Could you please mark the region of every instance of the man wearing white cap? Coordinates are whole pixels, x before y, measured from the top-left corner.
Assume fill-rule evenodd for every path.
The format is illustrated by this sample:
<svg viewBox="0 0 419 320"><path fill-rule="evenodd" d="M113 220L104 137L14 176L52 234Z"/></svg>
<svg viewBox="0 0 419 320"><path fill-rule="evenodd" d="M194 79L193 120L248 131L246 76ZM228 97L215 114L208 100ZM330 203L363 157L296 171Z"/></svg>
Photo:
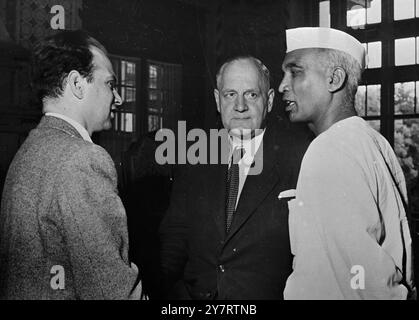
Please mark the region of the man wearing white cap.
<svg viewBox="0 0 419 320"><path fill-rule="evenodd" d="M365 62L365 51L360 42L344 32L328 28L299 28L287 30L287 53L283 63L284 77L279 88L291 120L295 122L306 122L317 137L310 145L303 159L297 185L296 198L289 202L289 218L291 249L294 256L293 271L288 279L284 293L285 299L406 299L415 296L412 269L411 240L406 213L407 194L405 180L399 163L391 147L384 137L374 130L361 118L356 115L354 99Z"/></svg>

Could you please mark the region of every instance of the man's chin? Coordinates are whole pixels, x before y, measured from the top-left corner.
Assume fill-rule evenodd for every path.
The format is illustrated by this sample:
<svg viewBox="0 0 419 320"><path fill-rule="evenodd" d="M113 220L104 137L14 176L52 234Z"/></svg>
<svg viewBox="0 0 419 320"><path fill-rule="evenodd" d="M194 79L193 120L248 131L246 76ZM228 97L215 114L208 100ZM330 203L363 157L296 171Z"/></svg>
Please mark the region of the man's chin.
<svg viewBox="0 0 419 320"><path fill-rule="evenodd" d="M260 129L242 128L233 128L229 130L229 135L237 137L243 140L248 139L250 139L260 134L263 130L264 129Z"/></svg>
<svg viewBox="0 0 419 320"><path fill-rule="evenodd" d="M303 122L304 120L299 117L297 112L290 111L292 112L288 112L288 117L291 122Z"/></svg>
<svg viewBox="0 0 419 320"><path fill-rule="evenodd" d="M108 130L112 129L112 124L111 120L108 120L103 124L102 129L103 130Z"/></svg>

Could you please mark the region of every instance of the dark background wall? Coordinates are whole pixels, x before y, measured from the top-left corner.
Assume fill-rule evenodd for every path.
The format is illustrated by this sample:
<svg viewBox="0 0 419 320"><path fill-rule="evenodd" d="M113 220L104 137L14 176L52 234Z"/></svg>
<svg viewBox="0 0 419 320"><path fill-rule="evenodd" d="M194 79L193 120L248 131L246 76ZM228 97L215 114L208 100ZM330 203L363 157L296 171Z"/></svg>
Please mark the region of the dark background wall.
<svg viewBox="0 0 419 320"><path fill-rule="evenodd" d="M81 18L83 22L83 28L92 33L99 41L103 43L110 53L126 56L137 57L144 59L150 59L182 65L182 108L181 117L195 127L202 127L204 122L203 114L201 110L205 95L206 84L205 37L206 24L204 8L178 1L160 0L146 1L128 0L120 1L110 0L104 1L90 0L83 2L83 8L81 12Z"/></svg>

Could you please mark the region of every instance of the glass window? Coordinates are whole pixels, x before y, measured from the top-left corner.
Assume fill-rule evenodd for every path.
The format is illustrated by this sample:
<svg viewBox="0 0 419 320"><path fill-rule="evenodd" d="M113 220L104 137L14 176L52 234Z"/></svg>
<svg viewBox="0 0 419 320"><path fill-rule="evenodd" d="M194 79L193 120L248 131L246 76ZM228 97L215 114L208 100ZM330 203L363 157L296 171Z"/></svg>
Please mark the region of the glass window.
<svg viewBox="0 0 419 320"><path fill-rule="evenodd" d="M394 0L394 20L397 20L410 19L415 17L415 0Z"/></svg>
<svg viewBox="0 0 419 320"><path fill-rule="evenodd" d="M154 64L149 64L149 89L148 114L148 130L149 132L157 130L162 128L163 112L163 104L160 98L162 95L162 88L161 87L162 81L158 79L162 79L162 72L161 72L163 68Z"/></svg>
<svg viewBox="0 0 419 320"><path fill-rule="evenodd" d="M134 115L131 113L122 113L122 125L123 131L128 132L134 132Z"/></svg>
<svg viewBox="0 0 419 320"><path fill-rule="evenodd" d="M330 19L330 2L329 0L327 1L320 1L319 4L319 26L322 27L328 27L332 26L330 24L331 17Z"/></svg>
<svg viewBox="0 0 419 320"><path fill-rule="evenodd" d="M357 91L355 98L355 108L359 116L366 116L366 110L365 105L366 101L365 96L366 98L366 86L364 85L359 85Z"/></svg>
<svg viewBox="0 0 419 320"><path fill-rule="evenodd" d="M150 132L158 130L163 127L163 120L161 116L157 115L150 114L148 117L148 131Z"/></svg>
<svg viewBox="0 0 419 320"><path fill-rule="evenodd" d="M419 37L416 37L416 63L419 63Z"/></svg>
<svg viewBox="0 0 419 320"><path fill-rule="evenodd" d="M126 132L131 133L135 132L135 115L134 113L119 111L119 110L115 112L115 115L113 127L115 131Z"/></svg>
<svg viewBox="0 0 419 320"><path fill-rule="evenodd" d="M374 129L379 132L380 132L380 120L367 120L367 121L373 129Z"/></svg>
<svg viewBox="0 0 419 320"><path fill-rule="evenodd" d="M416 84L416 92L415 90L416 96L416 108L419 104L419 81L417 81Z"/></svg>
<svg viewBox="0 0 419 320"><path fill-rule="evenodd" d="M413 37L409 38L397 39L395 41L395 65L397 66L404 65L408 65L415 64L416 62L416 51L415 53L416 39Z"/></svg>
<svg viewBox="0 0 419 320"><path fill-rule="evenodd" d="M370 69L375 68L381 68L382 64L382 50L381 41L376 41L378 42L371 42L366 44L364 43L363 45L367 53L367 64L366 68Z"/></svg>
<svg viewBox="0 0 419 320"><path fill-rule="evenodd" d="M418 177L419 159L419 119L401 119L395 120L394 131L394 150L399 160L405 176L408 187L415 185Z"/></svg>
<svg viewBox="0 0 419 320"><path fill-rule="evenodd" d="M157 66L153 65L150 65L149 68L149 88L156 89L157 87Z"/></svg>
<svg viewBox="0 0 419 320"><path fill-rule="evenodd" d="M136 75L135 68L135 63L130 62L122 60L121 63L121 85L131 86L135 86L135 73Z"/></svg>
<svg viewBox="0 0 419 320"><path fill-rule="evenodd" d="M405 114L413 114L417 113L415 103L415 82L406 82L402 83L394 83L394 111L396 115ZM417 83L416 86L417 88Z"/></svg>
<svg viewBox="0 0 419 320"><path fill-rule="evenodd" d="M180 84L181 80L181 65L149 60L148 65L149 79L147 108L148 116L148 131L154 131L162 128L163 124L168 128L174 129L177 125L177 122L180 117L181 88Z"/></svg>
<svg viewBox="0 0 419 320"><path fill-rule="evenodd" d="M128 58L115 56L111 56L111 60L114 68L114 71L118 79L117 86L117 90L120 94L123 101L123 104L115 111L115 115L113 129L116 131L128 132L132 133L135 132L135 124L136 100L137 91L136 72L137 74L136 66L137 62Z"/></svg>
<svg viewBox="0 0 419 320"><path fill-rule="evenodd" d="M136 88L126 87L121 87L121 98L123 99L124 103L135 102L136 96Z"/></svg>
<svg viewBox="0 0 419 320"><path fill-rule="evenodd" d="M367 7L367 23L369 24L380 23L381 21L381 0L370 0L372 1L367 1L368 5L369 3L369 7Z"/></svg>
<svg viewBox="0 0 419 320"><path fill-rule="evenodd" d="M381 0L347 0L347 26L354 27L361 27L367 24L381 23Z"/></svg>
<svg viewBox="0 0 419 320"><path fill-rule="evenodd" d="M381 85L368 85L367 88L367 116L378 115L380 115L381 97Z"/></svg>
<svg viewBox="0 0 419 320"><path fill-rule="evenodd" d="M358 90L355 99L355 108L359 116L377 116L381 114L380 110L381 108L381 85L370 85L366 86L362 85L358 86Z"/></svg>

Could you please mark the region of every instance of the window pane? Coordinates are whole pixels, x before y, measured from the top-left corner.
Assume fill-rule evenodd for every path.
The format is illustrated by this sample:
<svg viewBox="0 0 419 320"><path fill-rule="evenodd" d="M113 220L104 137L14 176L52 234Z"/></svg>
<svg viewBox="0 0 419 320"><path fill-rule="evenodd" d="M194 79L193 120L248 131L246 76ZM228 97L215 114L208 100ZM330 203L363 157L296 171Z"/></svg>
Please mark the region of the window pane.
<svg viewBox="0 0 419 320"><path fill-rule="evenodd" d="M123 99L124 105L124 107L128 107L129 106L124 104L126 104L137 101L136 100L136 88L126 87L121 87L121 98Z"/></svg>
<svg viewBox="0 0 419 320"><path fill-rule="evenodd" d="M366 86L359 85L358 88L355 98L355 108L359 116L365 116L366 114L365 106Z"/></svg>
<svg viewBox="0 0 419 320"><path fill-rule="evenodd" d="M395 83L394 92L394 102L395 114L413 114L414 112L415 87L415 82L407 82L405 83Z"/></svg>
<svg viewBox="0 0 419 320"><path fill-rule="evenodd" d="M319 4L319 26L322 27L330 27L330 1L320 1Z"/></svg>
<svg viewBox="0 0 419 320"><path fill-rule="evenodd" d="M381 41L377 41L379 42L374 42L368 43L367 47L368 61L368 68L380 68L382 65L381 56L381 49L382 51L381 45Z"/></svg>
<svg viewBox="0 0 419 320"><path fill-rule="evenodd" d="M149 88L153 88L156 89L157 87L157 67L153 65L150 65L149 68Z"/></svg>
<svg viewBox="0 0 419 320"><path fill-rule="evenodd" d="M371 85L367 86L367 116L378 115L380 115L380 111L381 93L381 85Z"/></svg>
<svg viewBox="0 0 419 320"><path fill-rule="evenodd" d="M369 3L370 7L367 8L367 23L369 24L376 23L380 23L381 21L381 0L373 0Z"/></svg>
<svg viewBox="0 0 419 320"><path fill-rule="evenodd" d="M403 169L408 187L411 188L416 182L418 176L419 158L419 119L402 119L400 120L395 120L394 147L395 152L400 162L402 169Z"/></svg>
<svg viewBox="0 0 419 320"><path fill-rule="evenodd" d="M398 20L414 18L414 0L394 0L394 20Z"/></svg>
<svg viewBox="0 0 419 320"><path fill-rule="evenodd" d="M379 132L380 132L380 120L367 120L367 121L372 128Z"/></svg>
<svg viewBox="0 0 419 320"><path fill-rule="evenodd" d="M362 26L366 24L366 12L365 5L361 4L366 2L363 1L359 1L347 0L347 26L355 27L356 26Z"/></svg>
<svg viewBox="0 0 419 320"><path fill-rule="evenodd" d="M114 115L112 127L114 131L118 131L119 129L119 123L118 118L119 120L119 112L114 112Z"/></svg>
<svg viewBox="0 0 419 320"><path fill-rule="evenodd" d="M157 92L153 90L152 92L150 89L149 94L149 100L152 101L156 101L158 98Z"/></svg>
<svg viewBox="0 0 419 320"><path fill-rule="evenodd" d="M416 64L418 64L419 62L419 37L416 37Z"/></svg>
<svg viewBox="0 0 419 320"><path fill-rule="evenodd" d="M418 109L419 103L419 81L417 81L416 84L416 109Z"/></svg>
<svg viewBox="0 0 419 320"><path fill-rule="evenodd" d="M148 130L149 132L153 131L158 130L161 128L161 124L162 120L160 116L156 115L149 115L148 118Z"/></svg>
<svg viewBox="0 0 419 320"><path fill-rule="evenodd" d="M419 17L419 0L416 0L416 17Z"/></svg>
<svg viewBox="0 0 419 320"><path fill-rule="evenodd" d="M135 102L136 94L136 89L134 88L126 87L125 90L125 97L124 101L127 102Z"/></svg>
<svg viewBox="0 0 419 320"><path fill-rule="evenodd" d="M416 59L415 58L415 38L411 37L413 38L409 38L397 39L395 41L395 65L397 66L404 65L415 64Z"/></svg>
<svg viewBox="0 0 419 320"><path fill-rule="evenodd" d="M122 113L122 125L123 131L128 132L133 132L134 122L133 124L134 118L132 113Z"/></svg>
<svg viewBox="0 0 419 320"><path fill-rule="evenodd" d="M135 63L127 61L122 60L121 63L121 85L134 86L135 86Z"/></svg>

